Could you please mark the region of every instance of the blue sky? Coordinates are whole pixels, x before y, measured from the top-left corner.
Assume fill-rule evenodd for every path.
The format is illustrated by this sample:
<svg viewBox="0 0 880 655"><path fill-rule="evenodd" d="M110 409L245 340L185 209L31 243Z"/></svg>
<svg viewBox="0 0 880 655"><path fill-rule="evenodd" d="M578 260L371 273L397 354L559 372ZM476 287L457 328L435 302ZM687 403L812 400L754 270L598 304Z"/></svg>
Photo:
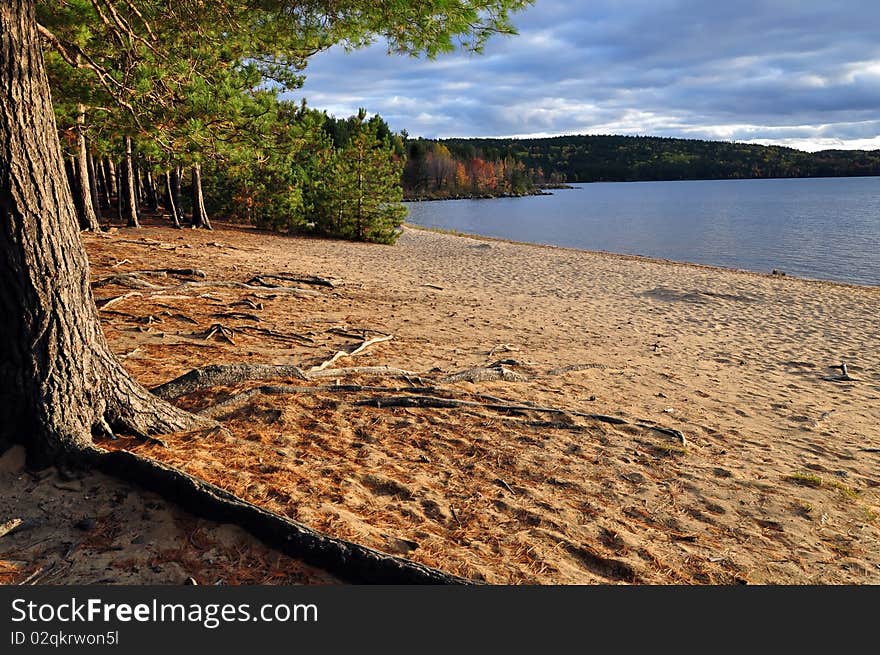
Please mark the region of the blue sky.
<svg viewBox="0 0 880 655"><path fill-rule="evenodd" d="M310 61L305 86L292 97L307 97L311 105L342 117L354 114L360 106L383 116L395 130L405 129L413 136L546 136L564 134L637 134L783 144L806 150L829 148L880 148L880 1L738 0L734 2L690 0L540 0L513 18L520 35L493 39L482 55L452 54L433 61L388 55L382 43L348 54L339 47L316 56Z"/></svg>

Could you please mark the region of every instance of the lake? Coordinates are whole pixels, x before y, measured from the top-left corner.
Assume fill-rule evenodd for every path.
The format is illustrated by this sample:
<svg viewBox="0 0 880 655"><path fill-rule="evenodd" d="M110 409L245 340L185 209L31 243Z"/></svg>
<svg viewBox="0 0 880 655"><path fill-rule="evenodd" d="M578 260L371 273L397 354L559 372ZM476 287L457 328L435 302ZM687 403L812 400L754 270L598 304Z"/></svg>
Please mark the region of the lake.
<svg viewBox="0 0 880 655"><path fill-rule="evenodd" d="M410 213L408 223L518 241L645 256L763 272L777 269L789 275L868 285L880 285L880 177L844 178L651 182L577 184L570 190L553 190L553 195L477 200L456 200L407 203Z"/></svg>

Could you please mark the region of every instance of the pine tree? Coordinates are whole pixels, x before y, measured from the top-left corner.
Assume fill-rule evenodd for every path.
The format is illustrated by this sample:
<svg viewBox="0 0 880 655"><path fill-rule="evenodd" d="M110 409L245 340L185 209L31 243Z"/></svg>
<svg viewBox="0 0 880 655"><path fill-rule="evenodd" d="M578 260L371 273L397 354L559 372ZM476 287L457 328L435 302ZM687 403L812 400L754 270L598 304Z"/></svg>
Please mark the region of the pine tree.
<svg viewBox="0 0 880 655"><path fill-rule="evenodd" d="M382 122L377 120L365 121L366 112L362 109L351 125L349 143L337 151L333 168L333 185L328 188L327 208L316 221L319 230L326 234L353 240L392 244L399 238L399 228L407 214L405 206L401 203L403 196L401 181L403 162L395 153L388 137L381 138L379 133Z"/></svg>

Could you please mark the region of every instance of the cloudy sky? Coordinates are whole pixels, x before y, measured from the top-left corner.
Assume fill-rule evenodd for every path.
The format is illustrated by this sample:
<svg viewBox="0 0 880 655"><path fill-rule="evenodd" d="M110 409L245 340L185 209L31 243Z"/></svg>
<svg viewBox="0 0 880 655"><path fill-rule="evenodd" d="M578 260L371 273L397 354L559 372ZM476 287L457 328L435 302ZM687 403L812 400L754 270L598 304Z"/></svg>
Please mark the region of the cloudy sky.
<svg viewBox="0 0 880 655"><path fill-rule="evenodd" d="M456 53L431 61L387 55L383 43L348 55L338 48L312 58L302 92L313 106L346 117L361 107L383 116L395 130L405 129L413 136L546 136L564 134L638 134L782 144L810 151L830 147L880 149L880 1L870 0L540 0L514 17L519 36L495 38L481 57Z"/></svg>

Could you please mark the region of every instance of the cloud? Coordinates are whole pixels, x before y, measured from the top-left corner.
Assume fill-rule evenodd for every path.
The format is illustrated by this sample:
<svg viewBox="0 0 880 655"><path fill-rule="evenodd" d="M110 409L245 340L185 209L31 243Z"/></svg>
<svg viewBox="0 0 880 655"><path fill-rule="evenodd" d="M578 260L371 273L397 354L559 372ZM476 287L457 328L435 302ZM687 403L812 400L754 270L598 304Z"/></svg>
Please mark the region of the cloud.
<svg viewBox="0 0 880 655"><path fill-rule="evenodd" d="M351 115L360 107L384 116L394 129L428 137L542 135L582 133L648 134L782 143L806 149L828 147L877 147L880 124L875 118L880 101L880 40L876 40L876 25L880 23L880 4L874 1L742 0L736 3L710 3L697 0L537 0L535 5L515 17L520 36L494 38L482 56L458 53L433 60L388 56L382 43L350 54L336 48L312 58L302 92L312 105L339 115Z"/></svg>

